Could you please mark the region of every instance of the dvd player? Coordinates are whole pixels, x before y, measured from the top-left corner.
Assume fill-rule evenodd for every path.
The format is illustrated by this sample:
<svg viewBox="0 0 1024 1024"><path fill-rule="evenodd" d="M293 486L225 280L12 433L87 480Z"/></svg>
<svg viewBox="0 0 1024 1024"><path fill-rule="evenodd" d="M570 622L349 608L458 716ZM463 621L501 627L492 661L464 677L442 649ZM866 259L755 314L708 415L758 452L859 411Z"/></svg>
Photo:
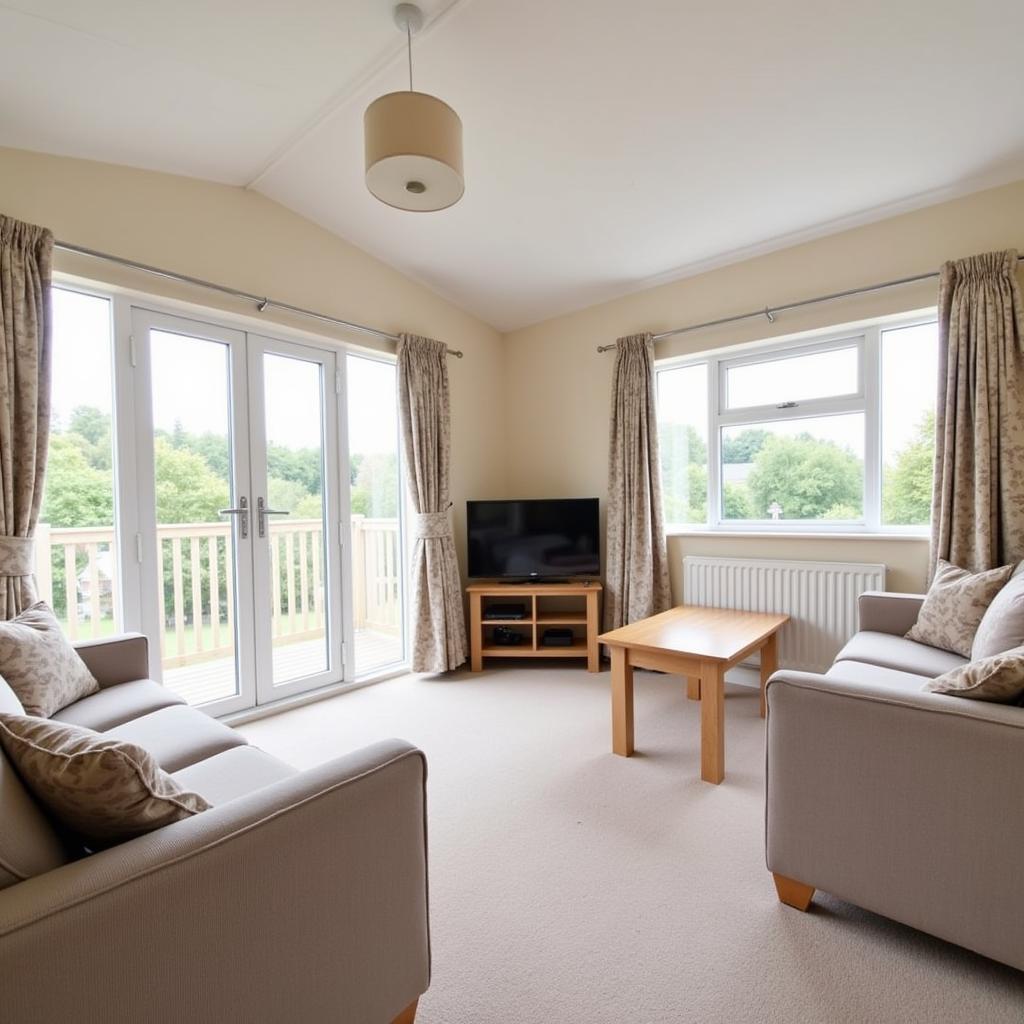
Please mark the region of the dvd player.
<svg viewBox="0 0 1024 1024"><path fill-rule="evenodd" d="M520 620L526 618L526 605L522 603L498 603L488 605L484 610L482 616L483 620Z"/></svg>

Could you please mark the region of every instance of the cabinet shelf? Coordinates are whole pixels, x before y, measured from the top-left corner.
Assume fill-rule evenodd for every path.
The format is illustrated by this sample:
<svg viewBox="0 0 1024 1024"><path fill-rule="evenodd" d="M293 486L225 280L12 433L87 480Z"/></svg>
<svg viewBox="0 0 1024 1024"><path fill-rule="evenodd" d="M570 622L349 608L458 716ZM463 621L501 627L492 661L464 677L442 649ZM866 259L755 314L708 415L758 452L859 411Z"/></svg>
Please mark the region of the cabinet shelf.
<svg viewBox="0 0 1024 1024"><path fill-rule="evenodd" d="M600 670L597 640L602 587L599 583L537 584L521 584L513 586L500 583L478 583L469 585L470 617L471 666L473 671L481 671L484 658L567 658L586 659L588 671L595 672ZM488 619L483 616L488 604L506 600L513 594L523 600L527 616L520 619ZM495 645L486 628L496 626L523 630L524 642L518 645ZM574 635L572 644L567 646L544 646L543 629L549 626L571 627Z"/></svg>

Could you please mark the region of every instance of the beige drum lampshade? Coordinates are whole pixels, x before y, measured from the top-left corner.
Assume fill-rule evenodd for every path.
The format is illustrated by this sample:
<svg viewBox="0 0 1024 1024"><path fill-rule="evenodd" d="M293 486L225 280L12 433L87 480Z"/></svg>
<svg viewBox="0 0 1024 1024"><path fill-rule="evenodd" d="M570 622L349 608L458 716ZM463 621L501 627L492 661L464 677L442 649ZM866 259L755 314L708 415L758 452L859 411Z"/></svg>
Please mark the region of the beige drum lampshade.
<svg viewBox="0 0 1024 1024"><path fill-rule="evenodd" d="M382 95L368 106L364 117L366 183L371 193L387 205L408 211L437 211L454 205L464 193L461 120L453 109L435 96L410 90Z"/></svg>

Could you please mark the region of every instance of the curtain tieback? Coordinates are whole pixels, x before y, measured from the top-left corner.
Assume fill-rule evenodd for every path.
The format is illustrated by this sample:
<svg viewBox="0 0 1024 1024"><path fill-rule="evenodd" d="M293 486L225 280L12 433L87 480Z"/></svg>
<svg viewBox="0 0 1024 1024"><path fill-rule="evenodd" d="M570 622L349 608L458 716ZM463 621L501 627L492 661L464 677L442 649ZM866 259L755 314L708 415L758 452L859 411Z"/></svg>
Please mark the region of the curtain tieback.
<svg viewBox="0 0 1024 1024"><path fill-rule="evenodd" d="M0 577L19 577L32 575L35 570L35 542L33 538L11 537L0 537Z"/></svg>
<svg viewBox="0 0 1024 1024"><path fill-rule="evenodd" d="M416 516L415 531L416 539L431 539L452 537L452 531L447 510L442 512L432 512L420 513Z"/></svg>

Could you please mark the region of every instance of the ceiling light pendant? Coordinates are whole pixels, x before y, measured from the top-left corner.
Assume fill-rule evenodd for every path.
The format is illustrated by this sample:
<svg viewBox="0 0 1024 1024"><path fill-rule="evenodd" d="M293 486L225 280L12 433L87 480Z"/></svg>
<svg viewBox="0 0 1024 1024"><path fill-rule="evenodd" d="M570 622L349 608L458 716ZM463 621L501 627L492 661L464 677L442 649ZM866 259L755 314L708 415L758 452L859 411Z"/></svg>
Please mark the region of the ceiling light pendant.
<svg viewBox="0 0 1024 1024"><path fill-rule="evenodd" d="M411 38L423 25L423 14L415 4L401 3L394 8L395 23L407 36L409 90L381 95L366 108L364 119L365 165L367 187L374 196L389 206L408 211L437 211L454 205L464 194L461 120L452 108L436 97L413 90L412 77Z"/></svg>

